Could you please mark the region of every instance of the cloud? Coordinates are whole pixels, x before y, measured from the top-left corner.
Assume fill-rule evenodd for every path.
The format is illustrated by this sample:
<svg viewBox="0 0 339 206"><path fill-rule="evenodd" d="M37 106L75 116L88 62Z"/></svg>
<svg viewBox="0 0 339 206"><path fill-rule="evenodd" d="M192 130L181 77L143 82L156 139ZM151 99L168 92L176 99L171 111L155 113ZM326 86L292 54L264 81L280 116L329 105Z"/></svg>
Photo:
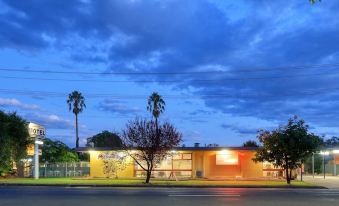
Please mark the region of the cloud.
<svg viewBox="0 0 339 206"><path fill-rule="evenodd" d="M198 109L194 111L189 113L190 115L194 116L207 115L205 116L209 115L212 115L216 113L216 111L211 111L202 109Z"/></svg>
<svg viewBox="0 0 339 206"><path fill-rule="evenodd" d="M15 107L23 109L32 110L37 110L41 108L37 105L33 104L27 104L23 103L20 101L16 99L12 98L11 99L5 98L0 98L0 106L5 107Z"/></svg>
<svg viewBox="0 0 339 206"><path fill-rule="evenodd" d="M193 130L188 130L183 132L185 133L183 134L184 138L184 142L189 143L200 143L205 140L204 139L202 135L199 131ZM192 145L188 145L186 146L190 146Z"/></svg>
<svg viewBox="0 0 339 206"><path fill-rule="evenodd" d="M80 55L78 54L73 54L75 55L71 55L71 58L74 62L78 62L92 64L102 63L106 63L107 61L104 57L95 55L94 56L85 54Z"/></svg>
<svg viewBox="0 0 339 206"><path fill-rule="evenodd" d="M75 126L74 125L73 121L61 118L60 116L54 114L46 115L39 114L35 113L28 113L24 115L24 116L27 121L37 123L47 128L45 129L71 129Z"/></svg>
<svg viewBox="0 0 339 206"><path fill-rule="evenodd" d="M98 108L103 111L107 111L109 112L121 114L126 115L135 115L135 114L140 112L141 111L140 108L136 107L132 107L128 106L125 102L113 99L105 99L104 101L100 102Z"/></svg>
<svg viewBox="0 0 339 206"><path fill-rule="evenodd" d="M221 125L222 128L229 129L236 132L237 133L245 135L255 135L260 128L256 127L252 126L254 127L249 127L244 125L232 124L225 124L225 123Z"/></svg>
<svg viewBox="0 0 339 206"><path fill-rule="evenodd" d="M192 93L205 101L206 106L218 111L236 116L253 117L273 121L284 121L295 114L316 125L335 126L339 120L339 98L338 67L334 64L339 62L339 22L339 1L328 1L312 6L309 2L285 1L234 1L230 2L210 1L82 1L36 1L32 2L9 0L2 0L7 9L0 13L0 47L27 50L39 50L50 47L69 52L69 56L75 60L86 63L106 62L112 71L137 72L171 72L224 71L217 73L211 73L183 75L125 76L132 80L153 80L162 85L171 84L180 89L195 88ZM101 110L124 114L137 112L138 108L130 108L123 103L111 100L105 100L98 105ZM287 68L296 65L323 65L331 63L335 66L321 67ZM176 83L164 83L167 79ZM265 68L269 70L259 70Z"/></svg>

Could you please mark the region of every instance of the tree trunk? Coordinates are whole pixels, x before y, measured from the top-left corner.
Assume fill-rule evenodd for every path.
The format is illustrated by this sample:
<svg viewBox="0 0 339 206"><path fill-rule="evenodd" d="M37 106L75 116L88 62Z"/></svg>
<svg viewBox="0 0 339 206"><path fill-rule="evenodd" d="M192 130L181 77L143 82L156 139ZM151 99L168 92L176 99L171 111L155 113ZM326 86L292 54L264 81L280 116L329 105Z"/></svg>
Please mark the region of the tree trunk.
<svg viewBox="0 0 339 206"><path fill-rule="evenodd" d="M286 178L287 184L290 184L290 180L288 167L286 167L285 171L286 169Z"/></svg>
<svg viewBox="0 0 339 206"><path fill-rule="evenodd" d="M291 181L292 175L292 169L289 170L290 174L289 177Z"/></svg>
<svg viewBox="0 0 339 206"><path fill-rule="evenodd" d="M76 126L75 124L76 128L76 148L80 147L79 146L79 142L78 129L78 116L79 115L75 114L76 118Z"/></svg>
<svg viewBox="0 0 339 206"><path fill-rule="evenodd" d="M158 118L155 118L156 130L156 146L159 146L160 144L159 130L158 127Z"/></svg>
<svg viewBox="0 0 339 206"><path fill-rule="evenodd" d="M145 182L146 183L148 184L150 180L151 176L151 170L149 170L145 173L147 174Z"/></svg>

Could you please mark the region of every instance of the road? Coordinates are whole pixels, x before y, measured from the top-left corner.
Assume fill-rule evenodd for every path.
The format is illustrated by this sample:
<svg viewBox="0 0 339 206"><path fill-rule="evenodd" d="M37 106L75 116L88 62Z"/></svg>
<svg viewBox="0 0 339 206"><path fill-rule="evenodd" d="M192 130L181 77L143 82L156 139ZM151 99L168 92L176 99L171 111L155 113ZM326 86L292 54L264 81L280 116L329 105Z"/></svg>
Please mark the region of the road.
<svg viewBox="0 0 339 206"><path fill-rule="evenodd" d="M239 188L235 189L231 188L92 188L80 187L76 188L58 187L28 187L0 186L0 206L65 206L69 205L92 206L126 206L130 205L151 206L177 206L181 205L190 206L198 206L202 205L206 206L223 205L249 205L253 206L260 205L289 206L296 205L300 206L305 205L309 206L318 205L339 205L339 190L319 189L268 189L246 188Z"/></svg>

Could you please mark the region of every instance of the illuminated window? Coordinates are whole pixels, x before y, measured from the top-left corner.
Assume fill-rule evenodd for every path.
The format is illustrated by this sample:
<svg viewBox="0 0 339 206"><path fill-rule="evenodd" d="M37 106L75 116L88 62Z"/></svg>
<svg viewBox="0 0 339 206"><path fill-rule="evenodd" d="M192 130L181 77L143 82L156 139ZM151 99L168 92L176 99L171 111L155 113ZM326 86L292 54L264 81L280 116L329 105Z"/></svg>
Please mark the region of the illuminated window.
<svg viewBox="0 0 339 206"><path fill-rule="evenodd" d="M236 152L225 150L221 151L219 151L216 155L216 165L238 165L238 153Z"/></svg>

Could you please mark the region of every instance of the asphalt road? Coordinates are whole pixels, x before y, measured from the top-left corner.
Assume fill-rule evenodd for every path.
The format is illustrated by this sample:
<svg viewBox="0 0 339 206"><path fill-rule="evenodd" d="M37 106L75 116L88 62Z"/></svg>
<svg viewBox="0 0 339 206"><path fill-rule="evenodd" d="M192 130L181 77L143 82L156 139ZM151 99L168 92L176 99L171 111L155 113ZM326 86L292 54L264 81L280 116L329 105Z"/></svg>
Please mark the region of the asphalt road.
<svg viewBox="0 0 339 206"><path fill-rule="evenodd" d="M181 205L190 206L197 206L202 205L206 206L223 205L249 205L253 206L258 205L290 206L295 205L301 206L304 205L310 206L315 205L339 205L339 190L317 189L281 189L231 188L92 188L80 187L76 188L58 187L26 187L0 186L0 206L65 206L69 205L76 206L111 206L109 205L120 206L136 205L145 206L177 206Z"/></svg>

